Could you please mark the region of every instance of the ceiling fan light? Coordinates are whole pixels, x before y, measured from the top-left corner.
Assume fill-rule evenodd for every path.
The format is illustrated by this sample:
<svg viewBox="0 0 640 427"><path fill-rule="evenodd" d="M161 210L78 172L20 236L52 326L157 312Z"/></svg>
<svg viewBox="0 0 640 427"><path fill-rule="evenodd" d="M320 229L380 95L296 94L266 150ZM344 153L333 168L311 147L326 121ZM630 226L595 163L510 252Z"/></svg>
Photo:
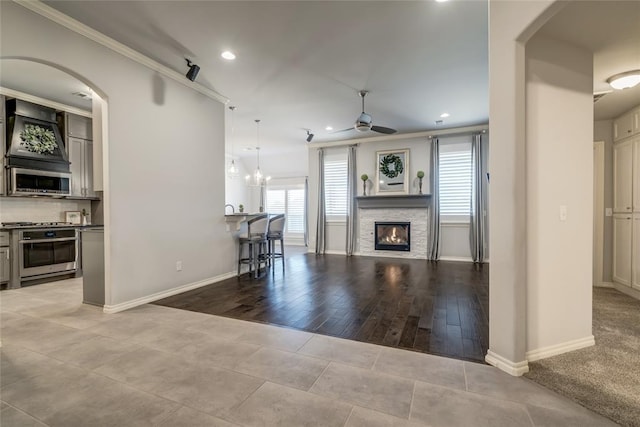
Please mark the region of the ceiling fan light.
<svg viewBox="0 0 640 427"><path fill-rule="evenodd" d="M607 83L609 83L612 88L619 90L630 88L635 86L640 83L640 70L634 70L615 75L607 79Z"/></svg>

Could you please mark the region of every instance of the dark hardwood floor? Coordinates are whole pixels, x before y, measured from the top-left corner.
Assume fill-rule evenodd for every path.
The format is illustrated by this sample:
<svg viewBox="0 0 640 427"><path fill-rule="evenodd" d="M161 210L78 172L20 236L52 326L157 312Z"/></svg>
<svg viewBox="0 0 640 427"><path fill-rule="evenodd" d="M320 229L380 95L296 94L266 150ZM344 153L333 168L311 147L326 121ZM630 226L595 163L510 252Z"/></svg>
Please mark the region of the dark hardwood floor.
<svg viewBox="0 0 640 427"><path fill-rule="evenodd" d="M311 332L479 362L483 362L488 346L488 265L442 261L435 263L426 261L332 255L317 256L313 254L297 253L288 257L285 272L278 261L274 270L258 279L252 279L247 274L158 301L154 304L252 321L279 325Z"/></svg>

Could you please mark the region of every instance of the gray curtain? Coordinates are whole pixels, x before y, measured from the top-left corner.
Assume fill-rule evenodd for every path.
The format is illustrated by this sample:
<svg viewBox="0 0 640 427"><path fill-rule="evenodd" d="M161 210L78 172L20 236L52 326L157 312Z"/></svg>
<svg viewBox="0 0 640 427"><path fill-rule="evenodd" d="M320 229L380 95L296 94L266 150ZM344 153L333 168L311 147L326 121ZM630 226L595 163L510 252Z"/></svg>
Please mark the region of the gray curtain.
<svg viewBox="0 0 640 427"><path fill-rule="evenodd" d="M326 246L325 238L326 228L325 203L324 176L324 149L319 147L318 152L318 202L317 221L315 254L324 254Z"/></svg>
<svg viewBox="0 0 640 427"><path fill-rule="evenodd" d="M485 253L485 220L486 190L484 178L485 150L482 143L482 138L481 134L473 135L471 150L472 151L473 179L473 184L471 204L472 208L470 214L470 246L472 258L475 263L480 263L484 262Z"/></svg>
<svg viewBox="0 0 640 427"><path fill-rule="evenodd" d="M305 247L308 247L309 238L308 223L308 209L309 205L308 194L308 177L305 177L304 186L304 243Z"/></svg>
<svg viewBox="0 0 640 427"><path fill-rule="evenodd" d="M347 213L346 236L346 256L352 256L355 250L356 234L356 222L357 208L356 204L357 186L356 145L352 145L348 147L347 168L347 177L348 181L347 190Z"/></svg>
<svg viewBox="0 0 640 427"><path fill-rule="evenodd" d="M439 142L438 138L433 138L431 142L431 168L430 172L431 194L431 204L429 230L429 240L427 257L429 260L436 261L439 259L440 249L440 214L439 191Z"/></svg>

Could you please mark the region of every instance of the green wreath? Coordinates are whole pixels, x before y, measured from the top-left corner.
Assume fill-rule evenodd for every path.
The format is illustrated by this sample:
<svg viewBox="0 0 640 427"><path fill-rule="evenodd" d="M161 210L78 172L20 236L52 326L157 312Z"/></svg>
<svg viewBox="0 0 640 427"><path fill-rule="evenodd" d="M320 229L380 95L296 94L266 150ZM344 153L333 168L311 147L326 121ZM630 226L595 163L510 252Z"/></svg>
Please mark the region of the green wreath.
<svg viewBox="0 0 640 427"><path fill-rule="evenodd" d="M384 175L389 178L394 178L403 172L403 163L400 157L394 154L389 154L380 159L380 172ZM393 166L392 168L389 166Z"/></svg>
<svg viewBox="0 0 640 427"><path fill-rule="evenodd" d="M50 130L40 126L30 124L26 124L24 130L20 133L20 137L23 141L22 145L29 151L41 154L52 154L57 147L57 145L54 133Z"/></svg>

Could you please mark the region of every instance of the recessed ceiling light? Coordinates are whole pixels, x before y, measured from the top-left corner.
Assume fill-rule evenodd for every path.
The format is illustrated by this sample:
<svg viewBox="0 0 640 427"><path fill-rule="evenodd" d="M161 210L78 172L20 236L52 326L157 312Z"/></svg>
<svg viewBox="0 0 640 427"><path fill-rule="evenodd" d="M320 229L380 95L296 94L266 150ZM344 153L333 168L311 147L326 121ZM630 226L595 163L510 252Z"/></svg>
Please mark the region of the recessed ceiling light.
<svg viewBox="0 0 640 427"><path fill-rule="evenodd" d="M329 131L333 130L333 127L331 126L326 126L325 130Z"/></svg>
<svg viewBox="0 0 640 427"><path fill-rule="evenodd" d="M446 118L450 116L450 114L445 112L446 113L443 113L439 116L442 118Z"/></svg>
<svg viewBox="0 0 640 427"><path fill-rule="evenodd" d="M436 2L445 2L449 0L447 0L436 0Z"/></svg>
<svg viewBox="0 0 640 427"><path fill-rule="evenodd" d="M615 89L619 90L633 87L640 83L640 70L634 70L615 75L607 79L607 84L608 83Z"/></svg>
<svg viewBox="0 0 640 427"><path fill-rule="evenodd" d="M221 57L228 60L232 60L236 59L236 55L233 52L229 51L225 51L221 53Z"/></svg>

